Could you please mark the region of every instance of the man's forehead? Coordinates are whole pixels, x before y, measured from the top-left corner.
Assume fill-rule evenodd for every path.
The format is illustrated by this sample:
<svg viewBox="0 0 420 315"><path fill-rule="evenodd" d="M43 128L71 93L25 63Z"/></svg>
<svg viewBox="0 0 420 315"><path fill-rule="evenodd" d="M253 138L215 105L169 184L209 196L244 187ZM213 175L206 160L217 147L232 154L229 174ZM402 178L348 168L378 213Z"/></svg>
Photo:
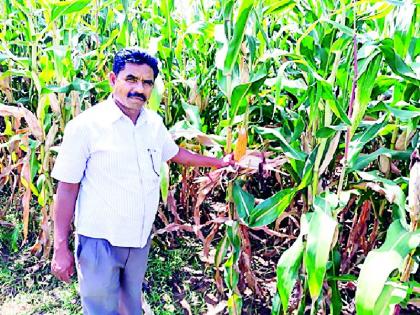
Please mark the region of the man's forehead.
<svg viewBox="0 0 420 315"><path fill-rule="evenodd" d="M142 64L126 63L125 67L124 68L121 72L122 73L126 76L126 75L130 75L139 76L139 75L144 76L151 76L153 79L154 75L153 69L150 66L146 64Z"/></svg>

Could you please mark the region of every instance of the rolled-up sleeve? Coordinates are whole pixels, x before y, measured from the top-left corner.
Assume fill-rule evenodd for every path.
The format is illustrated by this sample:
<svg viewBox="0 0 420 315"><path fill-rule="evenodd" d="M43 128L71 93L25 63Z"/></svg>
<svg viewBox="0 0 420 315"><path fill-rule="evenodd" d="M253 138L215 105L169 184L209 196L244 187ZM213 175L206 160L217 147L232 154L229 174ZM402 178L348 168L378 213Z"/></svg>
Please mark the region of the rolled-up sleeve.
<svg viewBox="0 0 420 315"><path fill-rule="evenodd" d="M70 183L79 183L83 178L89 156L88 139L87 135L85 133L83 128L73 120L68 123L65 129L63 141L59 149L58 153L51 176L60 181Z"/></svg>
<svg viewBox="0 0 420 315"><path fill-rule="evenodd" d="M162 151L162 163L166 162L172 158L179 152L179 148L178 146L172 138L171 134L170 133L162 122L160 130L161 130L160 135L163 142Z"/></svg>

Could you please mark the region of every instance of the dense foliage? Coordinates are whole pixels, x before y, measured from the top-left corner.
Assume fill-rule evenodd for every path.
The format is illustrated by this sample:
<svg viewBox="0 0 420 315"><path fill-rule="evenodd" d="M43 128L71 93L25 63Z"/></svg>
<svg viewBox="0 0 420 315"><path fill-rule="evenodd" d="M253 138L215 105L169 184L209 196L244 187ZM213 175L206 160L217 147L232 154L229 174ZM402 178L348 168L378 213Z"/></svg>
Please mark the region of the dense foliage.
<svg viewBox="0 0 420 315"><path fill-rule="evenodd" d="M253 268L253 248L259 248L261 238L288 240L278 262L276 291L271 302L273 314L323 310L328 313L340 314L348 297L342 296L351 283L357 283L355 302L358 314L390 314L398 304L404 306L419 293L417 271L420 236L417 223L419 214L418 185L409 182L410 156L419 145L419 10L413 1L352 1L224 0L216 1L82 0L64 1L6 0L1 3L0 49L0 115L0 192L11 198L0 210L1 232L16 236L13 241L1 241L1 251L17 249L18 234L22 232L24 243L30 233L39 233L32 247L33 253L50 256L51 214L54 186L50 173L65 125L73 117L106 97L111 90L107 78L115 51L122 47L139 46L155 54L160 60L161 73L148 106L161 113L178 144L195 151L217 156L232 152L241 167L213 171L192 183L194 171L162 167L162 195L165 205L158 214L166 225L159 231L191 230L203 241L205 254L215 247L214 267L215 281L222 296L226 296L229 314L241 314L244 289L248 287L263 297L267 289ZM216 199L226 191L226 207L206 213L200 211L207 196L217 191ZM5 221L10 205L21 201L22 225L12 226ZM194 215L194 222L184 222L176 205ZM411 175L420 173L415 163Z"/></svg>

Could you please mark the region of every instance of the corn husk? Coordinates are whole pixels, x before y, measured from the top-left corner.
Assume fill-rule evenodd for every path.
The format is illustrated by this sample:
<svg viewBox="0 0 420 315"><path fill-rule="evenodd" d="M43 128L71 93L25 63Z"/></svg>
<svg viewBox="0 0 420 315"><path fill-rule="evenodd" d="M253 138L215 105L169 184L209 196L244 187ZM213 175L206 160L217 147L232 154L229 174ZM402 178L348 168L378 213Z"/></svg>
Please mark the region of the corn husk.
<svg viewBox="0 0 420 315"><path fill-rule="evenodd" d="M238 138L234 152L234 158L237 162L238 161L246 154L247 144L248 137L247 136L247 130L244 126L240 126L238 130Z"/></svg>

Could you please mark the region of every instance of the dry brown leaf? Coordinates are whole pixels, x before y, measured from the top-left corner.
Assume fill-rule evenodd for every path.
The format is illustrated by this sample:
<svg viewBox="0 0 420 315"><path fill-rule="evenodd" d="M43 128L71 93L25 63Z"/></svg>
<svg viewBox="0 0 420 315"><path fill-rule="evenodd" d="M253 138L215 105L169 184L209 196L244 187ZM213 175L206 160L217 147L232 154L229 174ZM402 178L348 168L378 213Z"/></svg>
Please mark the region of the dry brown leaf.
<svg viewBox="0 0 420 315"><path fill-rule="evenodd" d="M406 149L406 131L404 130L398 137L396 142L395 145L395 150L401 151Z"/></svg>
<svg viewBox="0 0 420 315"><path fill-rule="evenodd" d="M38 140L42 141L43 137L43 130L40 124L38 119L32 112L25 108L21 108L24 112L24 117L29 127L31 132Z"/></svg>
<svg viewBox="0 0 420 315"><path fill-rule="evenodd" d="M0 226L2 226L10 228L14 228L15 226L14 224L4 221L0 220Z"/></svg>
<svg viewBox="0 0 420 315"><path fill-rule="evenodd" d="M58 126L54 121L53 124L50 128L46 137L45 142L45 147L44 145L45 152L49 151L50 148L54 143L58 130Z"/></svg>
<svg viewBox="0 0 420 315"><path fill-rule="evenodd" d="M19 107L0 104L0 116L12 116L18 119L22 118L23 117L23 113L20 109Z"/></svg>
<svg viewBox="0 0 420 315"><path fill-rule="evenodd" d="M162 234L168 232L172 232L182 230L190 232L193 232L194 230L193 226L190 224L182 224L170 223L163 228L156 231L155 234L157 235Z"/></svg>
<svg viewBox="0 0 420 315"><path fill-rule="evenodd" d="M245 57L242 57L241 59L240 66L240 75L241 83L248 83L250 79L249 69L248 64ZM248 50L246 46L244 45L242 45L242 49L244 50Z"/></svg>
<svg viewBox="0 0 420 315"><path fill-rule="evenodd" d="M2 91L6 96L8 102L11 103L13 102L13 95L12 90L10 86L11 80L10 76L8 76L2 77L3 73L1 71L0 73L0 91Z"/></svg>
<svg viewBox="0 0 420 315"><path fill-rule="evenodd" d="M27 239L28 235L29 216L30 210L30 206L31 192L30 188L26 188L26 189L22 198L23 216L23 243L25 243Z"/></svg>
<svg viewBox="0 0 420 315"><path fill-rule="evenodd" d="M177 211L177 207L176 200L174 196L174 191L169 189L167 199L167 204L170 211L174 217L174 222L178 224L181 220Z"/></svg>
<svg viewBox="0 0 420 315"><path fill-rule="evenodd" d="M159 207L158 211L158 215L159 217L165 225L165 226L169 225L169 221L165 214L164 213L163 209Z"/></svg>
<svg viewBox="0 0 420 315"><path fill-rule="evenodd" d="M203 246L203 253L205 257L208 257L210 249L210 245L215 236L218 231L220 226L219 224L215 224L210 232L205 239Z"/></svg>
<svg viewBox="0 0 420 315"><path fill-rule="evenodd" d="M144 315L154 315L154 313L147 301L144 294L141 294L142 306L143 312L144 310Z"/></svg>
<svg viewBox="0 0 420 315"><path fill-rule="evenodd" d="M396 196L395 192L391 191L390 189L386 190L378 184L373 182L364 182L354 186L356 187L354 188L359 188L364 189L369 188L375 191L384 196L389 201L387 202L393 203L395 200Z"/></svg>
<svg viewBox="0 0 420 315"><path fill-rule="evenodd" d="M48 97L50 102L50 106L52 111L57 114L61 114L61 110L59 100L58 102L58 98L56 94L57 93L51 93L47 95L49 96Z"/></svg>
<svg viewBox="0 0 420 315"><path fill-rule="evenodd" d="M417 220L418 222L420 211L420 155L417 149L417 158L413 153L412 159L414 162L412 166L410 171L408 199L408 203L411 221L413 225Z"/></svg>
<svg viewBox="0 0 420 315"><path fill-rule="evenodd" d="M209 136L203 133L198 133L197 136L196 136L199 143L205 146L212 147L220 147L220 145Z"/></svg>
<svg viewBox="0 0 420 315"><path fill-rule="evenodd" d="M28 152L28 154L23 163L23 166L21 172L21 181L22 183L25 188L25 190L24 194L22 198L23 216L23 242L26 242L28 234L29 217L30 209L30 205L31 193L30 184L31 180L29 160L30 152Z"/></svg>
<svg viewBox="0 0 420 315"><path fill-rule="evenodd" d="M185 311L184 313L184 315L186 311L186 314L191 315L192 315L192 313L191 308L189 304L186 300L185 298L183 299L182 299L180 303L182 307L183 307Z"/></svg>
<svg viewBox="0 0 420 315"><path fill-rule="evenodd" d="M3 116L12 116L16 118L16 120L20 120L23 117L26 121L31 132L38 140L42 140L43 138L43 131L37 118L32 112L27 109L23 107L19 107L0 104L0 115Z"/></svg>
<svg viewBox="0 0 420 315"><path fill-rule="evenodd" d="M75 117L81 113L81 104L79 94L79 92L74 90L70 92L71 106L73 109L73 117Z"/></svg>
<svg viewBox="0 0 420 315"><path fill-rule="evenodd" d="M22 163L17 163L19 164L15 164L9 165L7 166L2 169L0 175L0 179L9 175L13 170L14 169L20 164Z"/></svg>
<svg viewBox="0 0 420 315"><path fill-rule="evenodd" d="M218 305L213 306L213 305L208 303L207 306L207 311L206 315L217 315L222 314L222 313L225 309L227 305L227 303L226 301L222 301L217 304Z"/></svg>

